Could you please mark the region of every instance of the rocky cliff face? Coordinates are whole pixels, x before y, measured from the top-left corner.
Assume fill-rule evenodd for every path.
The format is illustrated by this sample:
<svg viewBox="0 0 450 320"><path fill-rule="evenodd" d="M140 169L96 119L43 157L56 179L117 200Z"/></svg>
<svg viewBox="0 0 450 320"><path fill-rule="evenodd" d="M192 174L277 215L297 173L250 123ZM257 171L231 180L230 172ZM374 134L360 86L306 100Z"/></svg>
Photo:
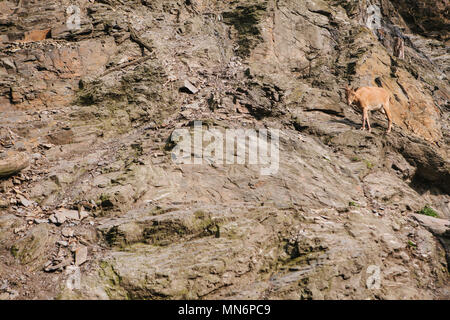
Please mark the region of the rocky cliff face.
<svg viewBox="0 0 450 320"><path fill-rule="evenodd" d="M211 0L59 1L49 4L34 0L0 1L0 172L1 177L0 212L0 299L60 298L184 299L448 299L450 191L448 76L448 1L239 0L228 2ZM208 129L279 129L279 171L262 176L260 164L176 164L170 156L177 143L172 134L176 128L193 132L196 119ZM373 132L360 131L361 112L345 104L344 86L382 86L392 94L393 132L385 136L387 122L381 113L372 113ZM398 38L404 42L404 58L393 54Z"/></svg>

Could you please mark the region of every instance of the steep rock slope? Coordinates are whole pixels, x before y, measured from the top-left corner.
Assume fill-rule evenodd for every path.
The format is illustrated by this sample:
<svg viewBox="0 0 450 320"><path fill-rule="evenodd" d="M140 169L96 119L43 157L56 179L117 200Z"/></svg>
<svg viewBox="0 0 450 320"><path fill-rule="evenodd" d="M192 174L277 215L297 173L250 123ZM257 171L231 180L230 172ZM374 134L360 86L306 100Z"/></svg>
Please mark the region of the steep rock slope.
<svg viewBox="0 0 450 320"><path fill-rule="evenodd" d="M200 0L180 1L102 1L79 1L80 27L72 30L67 27L69 0L51 6L38 1L1 1L0 35L0 131L4 163L20 152L29 156L30 166L17 175L3 178L0 199L0 291L0 298L86 298L213 299L217 298L304 299L437 299L449 297L448 285L450 196L448 59L445 8L426 2L429 14L421 16L407 1L238 0L229 2ZM175 164L170 157L175 144L172 134L177 127L192 131L196 119L221 132L231 128L280 129L278 172L262 176L261 165ZM344 86L381 85L393 94L394 129L391 135L384 135L387 124L382 114L373 114L373 133L359 131L361 113L345 104ZM405 59L393 56L395 37L405 40ZM430 212L430 206L439 214L436 218L415 214Z"/></svg>

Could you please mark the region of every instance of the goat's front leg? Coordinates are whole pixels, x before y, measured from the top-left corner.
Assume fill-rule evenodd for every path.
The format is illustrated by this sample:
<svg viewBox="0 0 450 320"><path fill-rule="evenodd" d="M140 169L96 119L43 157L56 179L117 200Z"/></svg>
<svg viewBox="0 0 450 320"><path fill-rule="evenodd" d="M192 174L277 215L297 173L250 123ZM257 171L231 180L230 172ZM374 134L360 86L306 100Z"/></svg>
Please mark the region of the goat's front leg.
<svg viewBox="0 0 450 320"><path fill-rule="evenodd" d="M371 133L371 129L369 115L367 109L365 109L365 115L368 128L369 133Z"/></svg>
<svg viewBox="0 0 450 320"><path fill-rule="evenodd" d="M390 111L389 102L387 102L384 106L385 113L387 117L388 121L387 135L388 134L391 132L392 122L392 116Z"/></svg>
<svg viewBox="0 0 450 320"><path fill-rule="evenodd" d="M367 111L366 113L365 109L363 109L362 120L362 126L360 130L363 130L364 132L366 123Z"/></svg>

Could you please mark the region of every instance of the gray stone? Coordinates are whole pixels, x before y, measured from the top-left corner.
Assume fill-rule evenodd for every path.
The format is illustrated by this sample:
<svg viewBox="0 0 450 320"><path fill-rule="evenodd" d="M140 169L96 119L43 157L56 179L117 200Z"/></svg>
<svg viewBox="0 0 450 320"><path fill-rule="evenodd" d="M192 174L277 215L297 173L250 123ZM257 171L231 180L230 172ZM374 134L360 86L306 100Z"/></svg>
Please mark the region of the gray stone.
<svg viewBox="0 0 450 320"><path fill-rule="evenodd" d="M200 90L198 89L188 80L184 80L183 87L183 88L187 89L190 93L195 94Z"/></svg>
<svg viewBox="0 0 450 320"><path fill-rule="evenodd" d="M26 207L27 207L31 206L33 202L27 199L23 196L22 195L18 195L18 197L20 204L21 204Z"/></svg>
<svg viewBox="0 0 450 320"><path fill-rule="evenodd" d="M74 233L74 230L70 228L66 227L62 229L61 234L65 237L73 237Z"/></svg>

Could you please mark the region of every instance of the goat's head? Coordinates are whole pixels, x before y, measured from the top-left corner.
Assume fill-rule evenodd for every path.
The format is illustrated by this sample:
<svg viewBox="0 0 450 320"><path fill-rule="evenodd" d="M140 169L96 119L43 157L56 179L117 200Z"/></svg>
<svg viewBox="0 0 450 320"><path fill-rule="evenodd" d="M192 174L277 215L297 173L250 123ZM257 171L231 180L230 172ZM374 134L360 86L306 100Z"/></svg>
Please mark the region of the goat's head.
<svg viewBox="0 0 450 320"><path fill-rule="evenodd" d="M350 105L354 102L355 98L355 90L347 86L345 89L346 97L348 106L349 105Z"/></svg>

